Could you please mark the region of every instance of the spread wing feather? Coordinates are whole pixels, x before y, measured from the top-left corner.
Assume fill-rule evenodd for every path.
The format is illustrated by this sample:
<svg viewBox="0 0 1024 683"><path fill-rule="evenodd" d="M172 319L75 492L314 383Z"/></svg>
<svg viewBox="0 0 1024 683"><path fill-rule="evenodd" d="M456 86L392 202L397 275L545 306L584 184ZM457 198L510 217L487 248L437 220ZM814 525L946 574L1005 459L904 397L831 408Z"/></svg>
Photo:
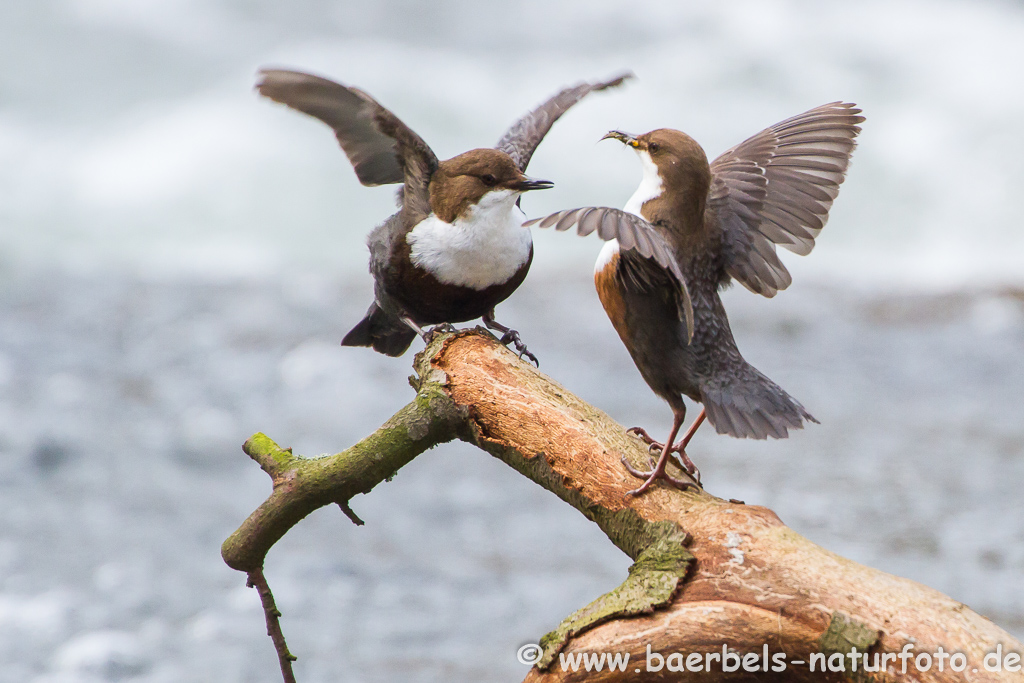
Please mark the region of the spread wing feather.
<svg viewBox="0 0 1024 683"><path fill-rule="evenodd" d="M630 73L625 73L610 80L596 83L583 83L564 89L520 119L507 130L495 147L509 154L521 171L525 171L534 152L554 123L562 115L589 93L620 85L627 79L634 76Z"/></svg>
<svg viewBox="0 0 1024 683"><path fill-rule="evenodd" d="M770 297L791 284L791 276L778 258L776 244L802 256L812 251L815 239L827 222L829 210L843 180L864 118L854 104L837 102L818 107L769 127L718 157L711 165L712 181L708 205L709 220L721 231L725 272L754 292Z"/></svg>
<svg viewBox="0 0 1024 683"><path fill-rule="evenodd" d="M426 215L430 213L427 188L431 176L439 163L432 150L420 137L393 114L365 92L313 75L292 70L262 69L256 87L260 94L320 120L330 126L353 167L360 182L368 186L404 183L404 208L414 215Z"/></svg>
<svg viewBox="0 0 1024 683"><path fill-rule="evenodd" d="M536 225L542 228L554 227L558 231L564 231L576 225L578 235L585 236L595 232L604 240L617 239L621 251L634 252L655 262L675 284L673 288L681 293L679 301L681 318L686 319L688 334L692 338L693 328L693 308L685 280L668 244L654 226L640 216L610 207L587 207L562 211L527 221L525 227Z"/></svg>

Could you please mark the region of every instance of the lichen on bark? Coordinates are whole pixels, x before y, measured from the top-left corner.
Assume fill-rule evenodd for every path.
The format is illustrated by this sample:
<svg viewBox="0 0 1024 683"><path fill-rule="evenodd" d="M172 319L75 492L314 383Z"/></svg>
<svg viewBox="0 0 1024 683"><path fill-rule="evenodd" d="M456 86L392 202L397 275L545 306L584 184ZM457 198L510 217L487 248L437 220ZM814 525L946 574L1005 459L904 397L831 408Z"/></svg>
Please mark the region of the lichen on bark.
<svg viewBox="0 0 1024 683"><path fill-rule="evenodd" d="M618 587L567 617L556 629L540 639L543 654L535 666L542 670L546 669L571 638L606 621L649 613L669 603L684 579L694 557L685 547L689 535L673 522L648 523L647 530L652 540L629 569L627 579Z"/></svg>

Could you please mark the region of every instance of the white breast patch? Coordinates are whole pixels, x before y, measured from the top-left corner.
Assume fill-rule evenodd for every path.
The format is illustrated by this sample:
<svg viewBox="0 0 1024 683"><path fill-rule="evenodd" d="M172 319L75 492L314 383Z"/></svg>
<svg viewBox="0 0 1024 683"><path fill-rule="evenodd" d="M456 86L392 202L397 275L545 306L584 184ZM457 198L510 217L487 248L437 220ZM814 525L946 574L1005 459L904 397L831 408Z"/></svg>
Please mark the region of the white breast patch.
<svg viewBox="0 0 1024 683"><path fill-rule="evenodd" d="M617 239L611 239L604 244L598 256L595 266L595 275L601 272L613 259L619 252L619 244Z"/></svg>
<svg viewBox="0 0 1024 683"><path fill-rule="evenodd" d="M651 158L648 152L644 150L636 150L643 166L643 175L640 185L624 207L624 211L642 217L641 208L644 203L660 196L663 190L663 182L656 165Z"/></svg>
<svg viewBox="0 0 1024 683"><path fill-rule="evenodd" d="M523 226L527 216L514 204L519 193L508 190L495 190L488 193L463 216L448 224L432 214L415 226L407 237L411 250L411 259L414 264L430 273L442 283L468 287L479 290L508 281L528 260L532 243L531 231Z"/></svg>

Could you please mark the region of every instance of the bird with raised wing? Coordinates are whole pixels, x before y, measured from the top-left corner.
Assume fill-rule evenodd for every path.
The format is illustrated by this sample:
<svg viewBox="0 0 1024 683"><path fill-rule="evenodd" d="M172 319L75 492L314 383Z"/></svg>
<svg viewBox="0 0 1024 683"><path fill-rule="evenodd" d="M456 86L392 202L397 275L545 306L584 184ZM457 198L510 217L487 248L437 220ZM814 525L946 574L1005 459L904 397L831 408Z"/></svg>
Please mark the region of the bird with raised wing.
<svg viewBox="0 0 1024 683"><path fill-rule="evenodd" d="M513 293L525 279L533 258L532 238L519 205L523 192L553 187L551 182L527 177L524 172L534 152L556 120L589 93L620 85L630 74L595 83L583 83L563 90L517 121L492 148L475 149L440 162L428 145L396 116L363 91L310 74L289 70L263 69L256 87L260 94L329 124L362 185L402 184L398 194L399 210L369 233L370 271L375 281L374 300L364 318L342 340L344 346L368 346L388 356L402 356L418 333L428 340L433 330L423 331L426 326L445 326L478 318L503 334L502 343L514 343L519 353L537 362L520 338L518 332L495 321L494 307ZM666 245L652 231L644 256L656 258L661 267L679 272ZM648 231L644 225L628 231Z"/></svg>
<svg viewBox="0 0 1024 683"><path fill-rule="evenodd" d="M670 244L693 303L693 332L679 321L676 277L649 260L639 259L614 239L606 243L595 266L595 282L601 303L646 383L672 407L673 423L666 443L657 443L641 428L631 430L661 454L650 471L640 471L622 461L631 474L645 480L631 495L641 494L660 478L682 489L700 484L699 472L684 450L705 416L719 433L744 438L782 438L814 418L800 403L742 358L718 292L733 280L768 298L790 285L792 278L776 253L776 245L802 255L810 252L842 184L863 118L855 105L839 102L820 106L768 128L709 162L701 146L685 133L665 128L635 136L613 130L605 136L632 147L641 159L644 178L624 209L588 208L563 211L526 223L565 230L601 212L601 224L642 225L660 234ZM685 420L684 396L703 404L702 411L677 445L674 441ZM693 482L668 476L665 469L671 454L677 454ZM622 227L608 227L607 231L622 233Z"/></svg>

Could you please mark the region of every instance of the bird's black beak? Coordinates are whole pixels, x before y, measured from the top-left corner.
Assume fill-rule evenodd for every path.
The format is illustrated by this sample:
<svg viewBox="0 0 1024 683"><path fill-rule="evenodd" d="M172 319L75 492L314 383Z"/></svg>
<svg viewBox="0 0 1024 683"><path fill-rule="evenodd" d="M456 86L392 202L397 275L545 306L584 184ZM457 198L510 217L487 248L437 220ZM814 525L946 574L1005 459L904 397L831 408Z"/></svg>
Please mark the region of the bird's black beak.
<svg viewBox="0 0 1024 683"><path fill-rule="evenodd" d="M519 192L524 192L532 190L547 189L551 188L555 185L551 181L535 179L523 176L516 188Z"/></svg>
<svg viewBox="0 0 1024 683"><path fill-rule="evenodd" d="M614 139L619 141L634 148L638 147L639 143L636 137L632 135L619 131L613 130L604 135L600 140L609 139Z"/></svg>

